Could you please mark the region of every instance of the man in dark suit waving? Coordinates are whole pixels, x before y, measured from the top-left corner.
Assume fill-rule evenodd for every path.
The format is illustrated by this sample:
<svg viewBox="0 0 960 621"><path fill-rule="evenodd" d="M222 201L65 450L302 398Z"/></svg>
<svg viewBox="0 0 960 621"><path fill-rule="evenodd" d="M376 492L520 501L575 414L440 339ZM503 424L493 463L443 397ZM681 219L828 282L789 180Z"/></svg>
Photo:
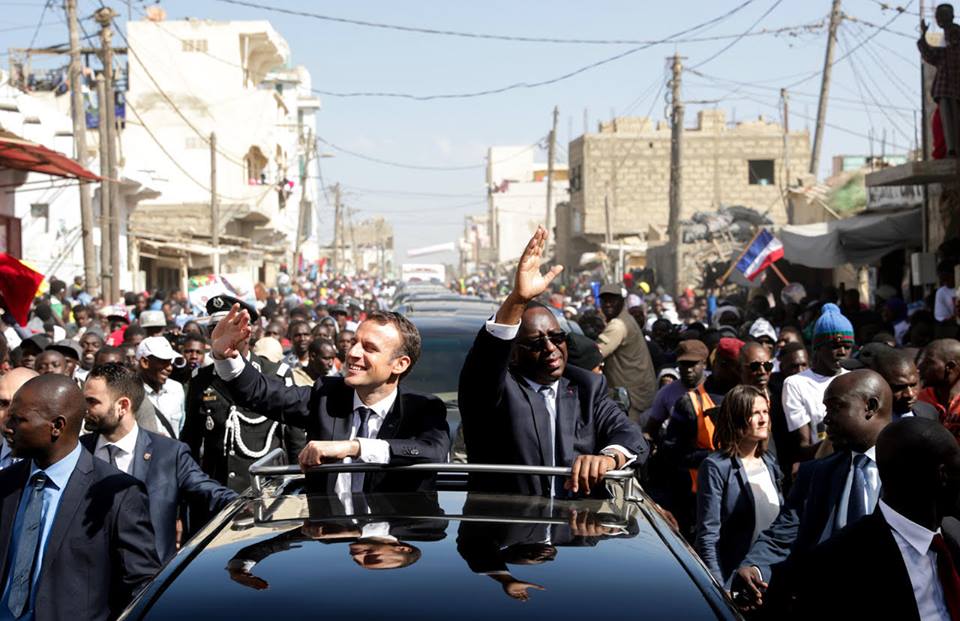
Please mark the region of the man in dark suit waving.
<svg viewBox="0 0 960 621"><path fill-rule="evenodd" d="M235 492L221 485L204 474L191 456L189 447L182 442L141 428L137 425L135 414L144 398L143 384L134 372L117 362L93 367L88 376L83 391L87 406L86 423L93 432L84 436L80 441L94 456L108 462L146 484L159 559L164 562L176 553L176 523L181 506L188 502L191 510L184 538L201 527L210 517L238 496Z"/></svg>
<svg viewBox="0 0 960 621"><path fill-rule="evenodd" d="M415 326L399 313L374 311L358 327L355 342L346 354L344 377L322 377L311 387L288 386L274 378L263 375L237 355L237 345L250 336L249 313L237 301L212 332L212 350L217 372L238 404L285 424L306 429L309 442L299 456L300 465L305 469L318 464L345 461L385 464L404 464L446 461L450 443L445 406L438 398L406 391L400 386L401 379L409 373L420 354L420 336ZM408 473L379 473L342 473L323 482L325 490L339 495L362 491L408 491L433 488L434 477Z"/></svg>
<svg viewBox="0 0 960 621"><path fill-rule="evenodd" d="M539 271L548 233L540 226L521 255L513 289L492 319L480 330L462 368L459 386L459 401L468 456L471 462L573 467L573 477L564 485L570 493L590 493L608 470L644 463L649 451L640 429L609 396L603 376L567 365L566 337L553 314L544 306L531 304L563 269L558 265L544 275ZM548 496L560 491L544 477L471 476L472 490L505 491Z"/></svg>
<svg viewBox="0 0 960 621"><path fill-rule="evenodd" d="M13 452L22 461L0 472L0 560L3 580L0 619L79 619L100 621L116 617L138 591L159 569L146 493L141 483L105 462L96 459L77 441L86 407L81 392L70 377L47 374L28 381L15 394L3 432Z"/></svg>

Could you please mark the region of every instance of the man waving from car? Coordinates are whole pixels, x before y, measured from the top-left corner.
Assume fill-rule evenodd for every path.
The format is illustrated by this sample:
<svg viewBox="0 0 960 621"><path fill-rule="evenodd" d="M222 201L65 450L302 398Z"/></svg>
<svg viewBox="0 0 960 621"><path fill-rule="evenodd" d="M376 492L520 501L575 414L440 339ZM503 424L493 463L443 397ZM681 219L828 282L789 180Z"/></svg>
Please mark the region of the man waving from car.
<svg viewBox="0 0 960 621"><path fill-rule="evenodd" d="M551 310L534 301L563 269L558 265L543 275L540 270L547 232L540 226L520 257L513 290L478 334L462 368L459 386L459 402L467 450L470 462L572 467L573 475L567 482L538 476L520 475L514 477L474 475L471 479L471 489L549 496L592 494L607 471L643 463L650 452L641 431L609 396L604 376L568 365L566 338Z"/></svg>

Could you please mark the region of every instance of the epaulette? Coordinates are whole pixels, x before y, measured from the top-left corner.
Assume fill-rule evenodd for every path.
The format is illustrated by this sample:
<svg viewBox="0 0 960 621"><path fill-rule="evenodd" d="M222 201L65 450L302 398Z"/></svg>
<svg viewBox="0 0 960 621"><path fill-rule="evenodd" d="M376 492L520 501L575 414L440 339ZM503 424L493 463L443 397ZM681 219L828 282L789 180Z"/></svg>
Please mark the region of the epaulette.
<svg viewBox="0 0 960 621"><path fill-rule="evenodd" d="M276 374L281 377L285 375L291 369L287 363L281 362L277 369Z"/></svg>

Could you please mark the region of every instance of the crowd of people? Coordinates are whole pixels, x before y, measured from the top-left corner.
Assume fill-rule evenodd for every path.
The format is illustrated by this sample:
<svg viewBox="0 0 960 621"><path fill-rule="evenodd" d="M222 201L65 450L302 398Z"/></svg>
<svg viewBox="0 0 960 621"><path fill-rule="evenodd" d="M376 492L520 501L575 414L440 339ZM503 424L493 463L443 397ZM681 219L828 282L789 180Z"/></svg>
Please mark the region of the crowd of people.
<svg viewBox="0 0 960 621"><path fill-rule="evenodd" d="M483 323L460 371L459 400L465 458L474 463L569 466L570 477L481 474L471 477L470 490L564 499L604 496L607 471L634 468L660 512L692 545L709 571L748 614L805 618L827 586L855 603L869 598L878 611L906 611L896 618L957 619L960 612L960 525L955 519L960 482L960 348L952 263L940 264L941 284L927 303L908 304L894 287L880 287L873 307L862 303L856 291L825 287L815 299L791 284L776 298L761 288L741 298L687 289L673 298L638 275L608 285L572 276L561 286L561 266L543 269L546 232L540 228L524 249L513 279L470 279L450 285L462 294L496 297L499 310ZM184 292L126 296L125 304L103 305L80 286L52 280L23 327L8 318L0 345L0 560L3 564L0 618L113 618L191 534L250 486L249 465L277 447L302 466L313 490L343 498L354 494L434 489L433 476L413 471L347 471L324 477L309 468L331 462L402 465L450 460L452 440L443 401L401 388L421 354L420 334L408 318L387 309L398 285L366 278L284 277L274 290L257 285L255 300L216 294L199 313ZM849 575L880 569L891 587L876 594L874 581ZM82 567L82 574L110 576L97 584L68 579ZM237 582L253 580L241 563L228 569ZM89 507L97 507L98 529L83 523ZM87 547L57 545L74 536ZM859 567L859 559L876 559L877 568ZM824 587L823 571L836 578Z"/></svg>

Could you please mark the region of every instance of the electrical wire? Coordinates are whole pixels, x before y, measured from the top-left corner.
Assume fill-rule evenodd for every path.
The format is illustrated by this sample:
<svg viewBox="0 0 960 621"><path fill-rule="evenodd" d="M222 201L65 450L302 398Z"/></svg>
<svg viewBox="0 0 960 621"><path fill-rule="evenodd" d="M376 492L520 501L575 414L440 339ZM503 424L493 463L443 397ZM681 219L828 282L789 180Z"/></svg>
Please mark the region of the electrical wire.
<svg viewBox="0 0 960 621"><path fill-rule="evenodd" d="M376 163L404 169L435 171L458 171L482 169L488 165L486 163L458 166L417 165L398 162L383 159L367 155L341 147L317 135L316 140L338 151L357 158ZM541 145L541 140L528 146L521 151L516 152L505 158L491 163L495 164L511 160Z"/></svg>
<svg viewBox="0 0 960 621"><path fill-rule="evenodd" d="M693 66L694 69L701 67L715 59L730 49L751 33L751 31L755 28L771 13L782 3L782 0L775 0L772 6L765 12L743 33L706 59Z"/></svg>
<svg viewBox="0 0 960 621"><path fill-rule="evenodd" d="M46 13L52 2L52 0L47 0L44 4L37 24L28 46L28 48L33 48L40 31L43 25Z"/></svg>

